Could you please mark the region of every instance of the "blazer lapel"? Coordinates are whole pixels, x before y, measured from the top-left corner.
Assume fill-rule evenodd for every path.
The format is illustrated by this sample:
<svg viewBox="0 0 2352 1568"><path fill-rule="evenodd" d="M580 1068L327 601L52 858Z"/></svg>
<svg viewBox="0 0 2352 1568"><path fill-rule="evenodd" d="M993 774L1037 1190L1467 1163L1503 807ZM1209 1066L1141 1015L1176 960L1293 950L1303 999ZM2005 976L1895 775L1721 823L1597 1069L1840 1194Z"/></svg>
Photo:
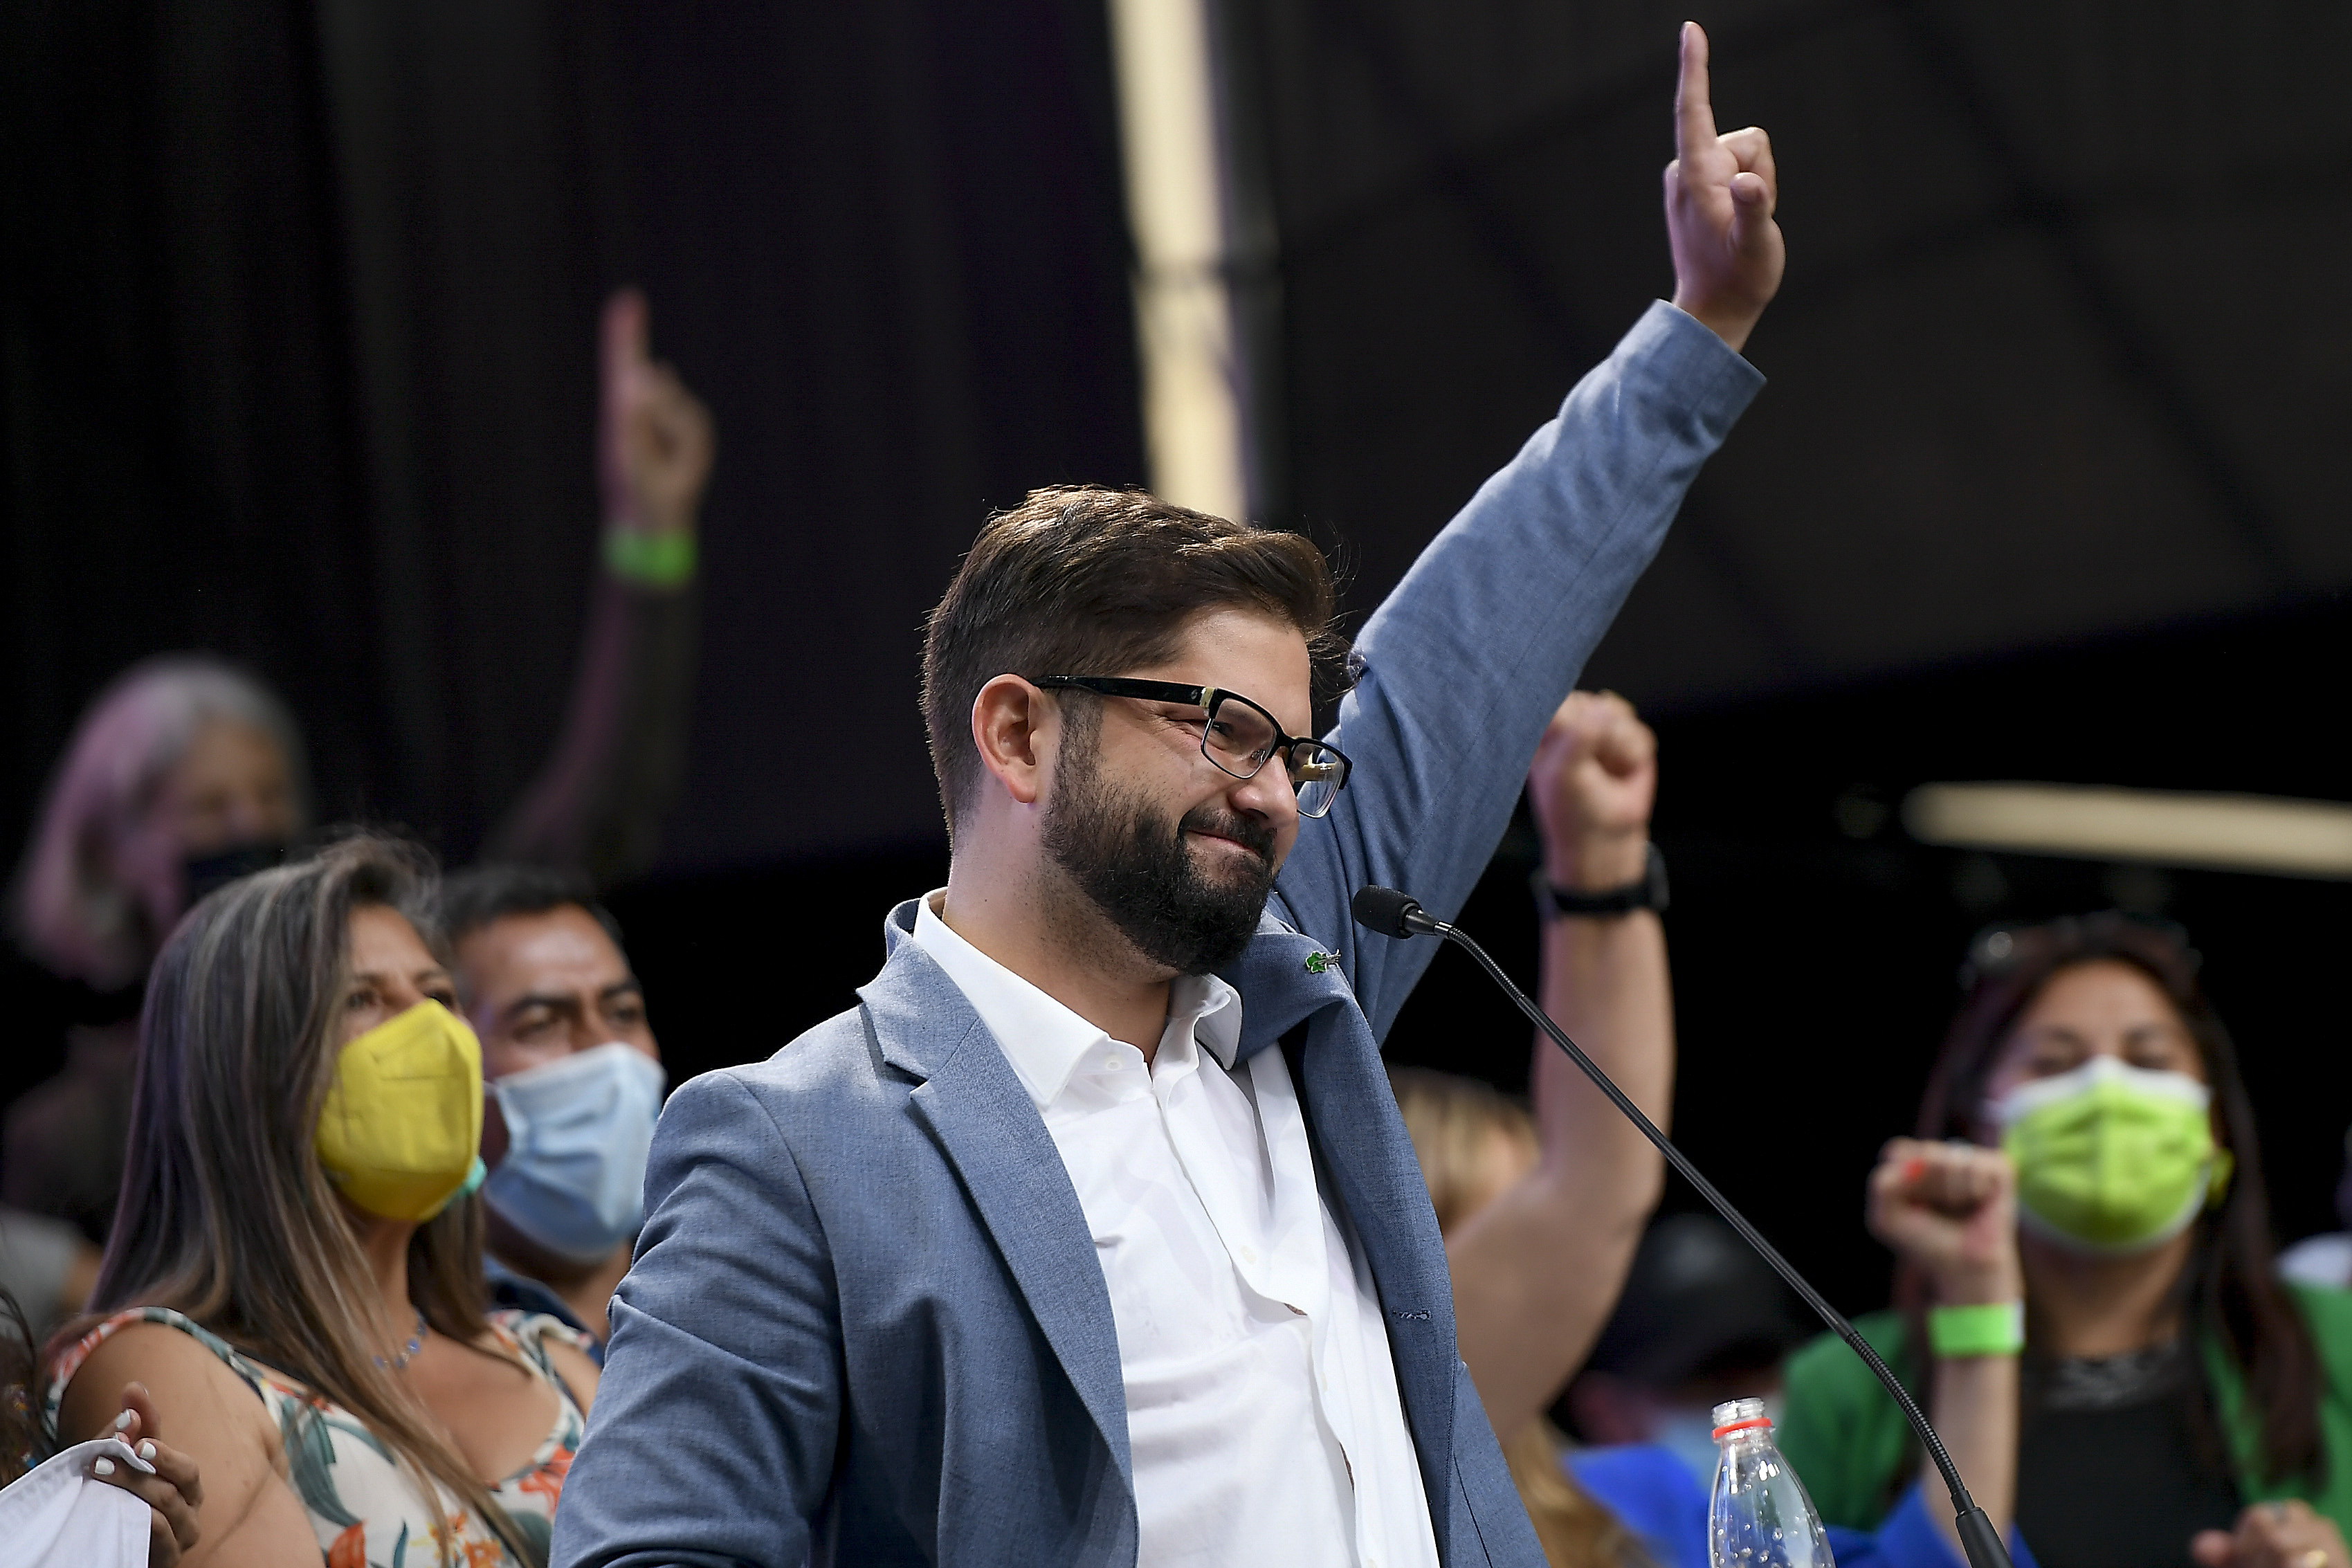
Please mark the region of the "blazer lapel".
<svg viewBox="0 0 2352 1568"><path fill-rule="evenodd" d="M1270 906L1241 958L1220 974L1243 998L1243 1031L1236 1059L1244 1062L1288 1034L1298 1023L1336 1004L1354 1007L1354 994L1340 957L1276 917Z"/></svg>
<svg viewBox="0 0 2352 1568"><path fill-rule="evenodd" d="M1058 1151L1001 1048L954 983L908 934L914 905L910 902L893 911L887 934L892 952L881 973L858 993L877 1047L887 1063L923 1081L910 1093L910 1104L936 1135L1061 1365L1097 1425L1130 1490L1133 1485L1121 1365L1113 1313L1088 1226Z"/></svg>

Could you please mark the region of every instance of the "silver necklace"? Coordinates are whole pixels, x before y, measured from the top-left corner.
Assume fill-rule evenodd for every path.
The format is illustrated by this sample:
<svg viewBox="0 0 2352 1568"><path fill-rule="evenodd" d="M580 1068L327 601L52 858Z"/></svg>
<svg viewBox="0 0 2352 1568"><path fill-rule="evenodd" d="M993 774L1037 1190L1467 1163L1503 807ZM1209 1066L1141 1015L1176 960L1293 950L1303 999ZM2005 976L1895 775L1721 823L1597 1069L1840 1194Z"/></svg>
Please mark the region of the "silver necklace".
<svg viewBox="0 0 2352 1568"><path fill-rule="evenodd" d="M424 1315L419 1311L416 1320L415 1332L402 1351L389 1358L380 1355L373 1356L373 1360L379 1368L396 1373L401 1373L421 1351L427 1332L427 1324Z"/></svg>
<svg viewBox="0 0 2352 1568"><path fill-rule="evenodd" d="M2048 1364L2039 1399L2043 1409L2053 1411L2114 1410L2149 1403L2178 1389L2186 1380L2189 1368L2183 1341L2176 1339L2137 1350L2099 1358L2058 1358Z"/></svg>

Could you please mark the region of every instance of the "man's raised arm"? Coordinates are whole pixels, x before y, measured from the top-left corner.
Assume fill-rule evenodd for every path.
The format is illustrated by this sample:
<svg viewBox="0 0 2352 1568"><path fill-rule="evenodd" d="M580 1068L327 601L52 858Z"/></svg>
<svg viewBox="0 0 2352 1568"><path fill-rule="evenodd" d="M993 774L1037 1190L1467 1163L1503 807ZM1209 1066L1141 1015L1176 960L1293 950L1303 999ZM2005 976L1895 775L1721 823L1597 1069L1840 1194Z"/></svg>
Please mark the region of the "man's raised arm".
<svg viewBox="0 0 2352 1568"><path fill-rule="evenodd" d="M1367 625L1350 664L1358 676L1333 735L1355 766L1327 825L1304 832L1276 886L1290 919L1341 953L1356 993L1377 1033L1384 1033L1436 943L1397 943L1358 932L1346 911L1355 889L1369 881L1404 888L1443 918L1458 911L1505 827L1540 735L1662 540L1692 479L1762 383L1738 352L1779 286L1785 257L1774 214L1778 187L1768 139L1755 127L1718 136L1708 97L1706 37L1695 23L1684 26L1675 160L1665 170L1665 214L1677 279L1674 306L1656 304L1570 394L1562 408L1439 534Z"/></svg>

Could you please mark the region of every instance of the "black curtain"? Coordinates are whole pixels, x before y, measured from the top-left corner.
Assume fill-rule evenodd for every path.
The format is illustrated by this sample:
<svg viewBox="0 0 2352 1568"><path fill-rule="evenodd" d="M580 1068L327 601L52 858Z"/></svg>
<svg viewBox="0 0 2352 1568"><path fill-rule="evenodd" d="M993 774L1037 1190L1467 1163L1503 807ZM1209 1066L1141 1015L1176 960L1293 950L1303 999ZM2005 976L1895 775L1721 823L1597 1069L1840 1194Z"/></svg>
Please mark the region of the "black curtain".
<svg viewBox="0 0 2352 1568"><path fill-rule="evenodd" d="M2352 12L2286 0L2217 8L1902 0L1722 0L1699 15L1714 39L1713 97L1721 126L1765 125L1779 156L1788 281L1748 351L1772 383L1697 484L1671 539L1595 661L1594 674L1658 709L1681 711L2210 617L2297 608L2352 584L2332 447L2352 374L2352 323L2323 305L2352 232L2345 206L2313 197L2352 175L2352 128L2334 110L2333 64L2352 42ZM1672 291L1658 176L1672 153L1677 7L1549 0L1239 0L1223 7L1251 112L1243 120L1279 235L1278 515L1334 527L1360 542L1359 601L1374 604L1425 540L1653 300Z"/></svg>
<svg viewBox="0 0 2352 1568"><path fill-rule="evenodd" d="M144 653L199 646L247 661L289 697L307 730L326 814L407 823L462 858L516 795L550 744L576 650L598 522L592 473L596 305L610 287L636 280L652 295L655 342L716 411L721 455L705 512L705 644L688 789L670 834L680 864L707 865L926 839L938 826L914 697L918 623L986 510L1047 479L1142 478L1104 23L1096 5L1041 0L965 7L913 0L791 12L754 6L233 1L194 9L144 3L13 6L0 21L0 91L8 133L0 266L0 593L5 605L0 820L22 824L79 710L105 679Z"/></svg>

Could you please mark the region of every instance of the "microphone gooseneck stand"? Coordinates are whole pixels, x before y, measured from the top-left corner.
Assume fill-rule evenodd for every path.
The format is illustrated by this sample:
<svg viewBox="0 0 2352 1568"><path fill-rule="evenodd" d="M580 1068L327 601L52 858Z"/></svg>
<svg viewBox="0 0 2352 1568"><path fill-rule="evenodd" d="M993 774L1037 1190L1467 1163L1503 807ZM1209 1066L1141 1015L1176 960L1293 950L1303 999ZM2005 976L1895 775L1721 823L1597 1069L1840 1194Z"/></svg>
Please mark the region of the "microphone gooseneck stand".
<svg viewBox="0 0 2352 1568"><path fill-rule="evenodd" d="M1430 915L1415 900L1395 889L1367 885L1355 895L1351 910L1357 922L1380 934L1404 940L1423 933L1439 936L1465 950L1523 1011L1585 1074L1756 1252L1867 1365L1896 1402L1943 1478L1955 1510L1957 1531L1971 1568L2012 1568L2011 1557L1990 1519L1974 1501L1945 1447L1918 1405L1890 1368L1845 1318L1823 1298L1656 1127L1633 1100L1518 987L1475 940L1453 925Z"/></svg>

